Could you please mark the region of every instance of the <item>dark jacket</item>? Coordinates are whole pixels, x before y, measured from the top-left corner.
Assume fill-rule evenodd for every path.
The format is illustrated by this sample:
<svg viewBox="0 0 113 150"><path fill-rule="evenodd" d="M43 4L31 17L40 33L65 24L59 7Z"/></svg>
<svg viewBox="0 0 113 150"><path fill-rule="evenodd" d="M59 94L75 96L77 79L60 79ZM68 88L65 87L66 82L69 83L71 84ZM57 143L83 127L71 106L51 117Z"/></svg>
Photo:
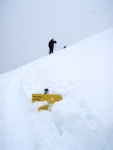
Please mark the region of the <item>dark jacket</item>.
<svg viewBox="0 0 113 150"><path fill-rule="evenodd" d="M49 40L51 41L48 43L49 48L54 48L54 43L58 43L57 42L53 40Z"/></svg>

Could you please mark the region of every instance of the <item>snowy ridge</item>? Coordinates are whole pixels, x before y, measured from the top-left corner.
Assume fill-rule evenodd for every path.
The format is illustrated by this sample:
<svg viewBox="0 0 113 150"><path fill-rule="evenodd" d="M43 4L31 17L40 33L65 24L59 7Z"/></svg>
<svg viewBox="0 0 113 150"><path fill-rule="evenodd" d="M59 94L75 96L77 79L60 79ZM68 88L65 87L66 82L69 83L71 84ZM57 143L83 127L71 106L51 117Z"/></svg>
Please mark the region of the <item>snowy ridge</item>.
<svg viewBox="0 0 113 150"><path fill-rule="evenodd" d="M38 150L76 150L112 150L113 146L113 117L112 73L112 64L113 54L112 50L113 44L113 27L111 29L86 39L74 45L48 56L46 56L27 65L21 67L13 71L0 75L0 145L0 149L3 150ZM63 100L54 104L51 112L45 111L38 112L37 109L43 103L31 103L31 97L32 93L43 93L45 88L48 88L50 93L58 93L63 96Z"/></svg>

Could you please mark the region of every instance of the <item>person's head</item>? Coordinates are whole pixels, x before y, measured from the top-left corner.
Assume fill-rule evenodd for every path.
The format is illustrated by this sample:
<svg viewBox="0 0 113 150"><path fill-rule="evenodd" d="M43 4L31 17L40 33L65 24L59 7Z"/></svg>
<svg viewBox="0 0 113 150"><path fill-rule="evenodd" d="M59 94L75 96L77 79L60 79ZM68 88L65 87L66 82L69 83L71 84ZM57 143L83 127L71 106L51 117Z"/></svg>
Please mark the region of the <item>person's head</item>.
<svg viewBox="0 0 113 150"><path fill-rule="evenodd" d="M54 38L52 38L52 41L54 41Z"/></svg>

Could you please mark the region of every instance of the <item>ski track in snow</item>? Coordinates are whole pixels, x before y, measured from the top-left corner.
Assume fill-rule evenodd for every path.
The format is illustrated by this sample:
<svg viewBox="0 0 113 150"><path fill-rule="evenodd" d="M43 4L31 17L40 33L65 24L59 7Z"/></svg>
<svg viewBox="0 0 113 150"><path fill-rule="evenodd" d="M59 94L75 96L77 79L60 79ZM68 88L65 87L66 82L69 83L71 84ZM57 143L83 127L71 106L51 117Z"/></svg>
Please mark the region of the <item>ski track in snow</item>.
<svg viewBox="0 0 113 150"><path fill-rule="evenodd" d="M84 100L78 99L75 94L74 88L75 90L76 83L69 81L57 80L57 83L51 73L43 70L39 75L36 72L35 76L39 76L43 77L43 82L38 79L34 82L39 84L42 90L45 83L57 91L59 87L62 92L65 101L62 101L56 104L57 108L53 107L53 112L40 112L42 113L37 112L38 105L36 104L29 105L27 101L29 98L29 103L31 100L31 96L28 92L32 90L34 83L33 77L35 80L37 78L33 76L31 72L27 71L20 76L15 78L10 79L10 89L9 86L5 93L5 98L7 101L5 107L5 118L8 118L5 123L5 131L7 135L5 149L9 149L11 150L18 149L16 150L23 149L27 149L29 150L38 147L39 150L48 150L53 148L56 150L61 149L70 149L74 150L77 145L74 141L74 137L79 141L79 135L83 136L83 146L86 138L89 138L88 134L92 131L90 137L95 138L95 142L97 142L96 138L97 138L96 132L101 132L98 129L98 125L93 115L90 114L87 110L87 104ZM70 103L70 98L74 100L76 96L76 104ZM48 76L44 76L45 72L52 78L48 81ZM69 94L63 94L62 87L65 92ZM62 105L66 108L62 111ZM48 139L48 135L51 135L51 138ZM94 138L91 144L94 144ZM65 140L69 142L64 143ZM83 135L86 134L86 137ZM59 143L63 143L63 145L61 144ZM59 85L60 82L60 87ZM44 91L39 91L42 92ZM56 91L51 91L54 92ZM38 129L37 127L38 124Z"/></svg>
<svg viewBox="0 0 113 150"><path fill-rule="evenodd" d="M14 150L14 149L18 150L23 149L32 149L29 147L29 143L30 141L28 137L29 137L29 126L26 120L27 120L27 116L23 115L23 113L24 113L22 109L21 102L22 97L19 94L19 81L21 77L22 76L14 78L11 79L10 77L10 81L7 81L10 83L10 87L9 85L4 93L4 99L6 100L5 105L4 112L6 113L4 114L5 120L5 135L7 135L5 140L6 140L4 144L5 144L5 149L9 149ZM7 86L7 83L6 84Z"/></svg>

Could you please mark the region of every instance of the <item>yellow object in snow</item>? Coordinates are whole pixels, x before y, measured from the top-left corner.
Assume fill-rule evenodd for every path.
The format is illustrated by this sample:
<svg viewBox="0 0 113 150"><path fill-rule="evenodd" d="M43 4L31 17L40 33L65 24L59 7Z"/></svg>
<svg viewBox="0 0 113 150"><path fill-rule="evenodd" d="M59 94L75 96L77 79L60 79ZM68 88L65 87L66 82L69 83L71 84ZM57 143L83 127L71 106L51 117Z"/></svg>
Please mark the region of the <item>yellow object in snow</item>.
<svg viewBox="0 0 113 150"><path fill-rule="evenodd" d="M59 94L32 94L32 102L38 102L47 101L48 104L41 106L37 109L40 111L41 110L50 110L51 111L52 104L53 104L58 101L62 100L64 98Z"/></svg>
<svg viewBox="0 0 113 150"><path fill-rule="evenodd" d="M53 103L61 100L64 98L59 94L32 94L32 102L41 101L46 101L51 104L55 104Z"/></svg>
<svg viewBox="0 0 113 150"><path fill-rule="evenodd" d="M39 111L42 110L48 110L49 105L42 105L44 106L40 106L38 109Z"/></svg>

